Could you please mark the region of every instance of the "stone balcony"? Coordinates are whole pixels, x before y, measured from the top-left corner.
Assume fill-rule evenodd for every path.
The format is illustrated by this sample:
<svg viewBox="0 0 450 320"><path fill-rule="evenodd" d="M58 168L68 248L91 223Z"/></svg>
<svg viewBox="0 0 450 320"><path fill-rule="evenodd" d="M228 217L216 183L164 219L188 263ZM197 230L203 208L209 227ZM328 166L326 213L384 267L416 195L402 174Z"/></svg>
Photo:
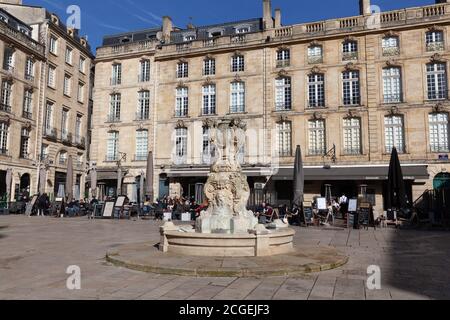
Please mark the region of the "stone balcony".
<svg viewBox="0 0 450 320"><path fill-rule="evenodd" d="M101 47L97 49L97 59L112 57L117 57L122 55L127 56L132 54L149 52L154 51L159 43L158 41L150 40L145 40L137 42L118 45Z"/></svg>
<svg viewBox="0 0 450 320"><path fill-rule="evenodd" d="M163 45L158 55L167 57L204 51L234 47L238 50L241 45L247 47L264 45L267 41L274 42L284 42L291 39L302 40L313 39L319 37L330 36L342 34L343 36L349 33L354 32L369 31L379 29L389 29L399 26L411 25L425 23L435 23L450 18L450 4L443 3L429 6L408 8L405 9L383 12L373 16L356 16L288 26L267 30L262 32L240 35L226 36L203 40L199 40L183 43Z"/></svg>
<svg viewBox="0 0 450 320"><path fill-rule="evenodd" d="M45 53L44 46L30 38L21 32L8 26L7 24L1 23L0 24L0 33L8 37L14 41L18 43L24 47L34 51L34 52L40 56L44 57Z"/></svg>

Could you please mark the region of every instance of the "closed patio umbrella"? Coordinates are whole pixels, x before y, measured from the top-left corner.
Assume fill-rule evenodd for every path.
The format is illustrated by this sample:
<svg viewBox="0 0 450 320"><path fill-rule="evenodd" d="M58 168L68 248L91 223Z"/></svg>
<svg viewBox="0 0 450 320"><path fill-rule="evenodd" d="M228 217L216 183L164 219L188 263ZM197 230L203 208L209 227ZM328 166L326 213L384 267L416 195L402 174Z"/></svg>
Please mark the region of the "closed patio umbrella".
<svg viewBox="0 0 450 320"><path fill-rule="evenodd" d="M150 151L148 155L147 163L146 182L146 192L145 194L150 198L150 202L154 200L153 177L154 179L153 157L153 153Z"/></svg>
<svg viewBox="0 0 450 320"><path fill-rule="evenodd" d="M392 151L389 169L388 179L387 186L387 196L386 203L388 209L396 210L407 209L407 200L405 184L404 180L401 166L397 151L395 146Z"/></svg>
<svg viewBox="0 0 450 320"><path fill-rule="evenodd" d="M121 195L122 189L122 178L123 180L122 173L122 169L119 167L117 170L117 184L116 195L117 197Z"/></svg>
<svg viewBox="0 0 450 320"><path fill-rule="evenodd" d="M304 169L303 165L301 147L297 145L295 160L294 175L294 179L293 186L294 194L293 205L294 205L300 208L304 200Z"/></svg>
<svg viewBox="0 0 450 320"><path fill-rule="evenodd" d="M39 192L40 194L44 194L45 193L46 185L47 173L46 168L42 166L39 171Z"/></svg>
<svg viewBox="0 0 450 320"><path fill-rule="evenodd" d="M11 194L12 176L12 169L8 168L10 169L7 169L5 184L6 182L7 201L6 199L7 204L11 199Z"/></svg>
<svg viewBox="0 0 450 320"><path fill-rule="evenodd" d="M142 172L140 176L140 182L139 180L140 185L139 188L140 193L139 195L140 199L140 203L141 207L142 207L145 201L145 194L144 189L145 185L144 182L145 178L144 177L144 173Z"/></svg>
<svg viewBox="0 0 450 320"><path fill-rule="evenodd" d="M68 203L72 202L74 194L73 193L73 168L73 161L72 156L69 156L67 164L67 175L65 188L67 199L67 203Z"/></svg>
<svg viewBox="0 0 450 320"><path fill-rule="evenodd" d="M95 168L90 171L91 185L91 190L92 196L93 198L97 198L97 170Z"/></svg>

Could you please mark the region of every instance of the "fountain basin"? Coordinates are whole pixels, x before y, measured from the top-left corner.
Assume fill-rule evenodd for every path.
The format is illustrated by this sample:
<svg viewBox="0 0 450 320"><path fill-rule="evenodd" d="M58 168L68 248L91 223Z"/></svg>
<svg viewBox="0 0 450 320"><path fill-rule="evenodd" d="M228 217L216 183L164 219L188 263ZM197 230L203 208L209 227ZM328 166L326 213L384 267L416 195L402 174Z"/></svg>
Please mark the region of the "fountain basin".
<svg viewBox="0 0 450 320"><path fill-rule="evenodd" d="M167 253L189 256L226 257L260 257L287 254L294 251L293 242L295 231L287 228L286 229L261 232L254 231L246 234L213 234L203 233L185 232L177 230L167 230L161 227L161 241L159 247L160 251Z"/></svg>

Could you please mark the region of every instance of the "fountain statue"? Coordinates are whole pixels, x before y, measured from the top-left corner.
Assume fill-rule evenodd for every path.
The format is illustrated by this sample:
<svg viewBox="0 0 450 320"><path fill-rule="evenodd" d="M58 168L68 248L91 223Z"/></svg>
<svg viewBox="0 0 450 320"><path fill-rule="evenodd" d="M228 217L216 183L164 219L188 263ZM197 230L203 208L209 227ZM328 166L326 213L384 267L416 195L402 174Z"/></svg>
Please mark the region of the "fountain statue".
<svg viewBox="0 0 450 320"><path fill-rule="evenodd" d="M253 212L247 210L247 203L250 196L250 188L246 177L242 171L238 156L245 143L246 133L245 135L246 125L238 119L226 119L218 123L212 122L210 126L211 142L216 152L204 192L209 205L207 210L202 212L195 224L195 228L186 226L178 227L171 221L166 222L160 229L161 239L159 246L160 251L175 254L195 256L245 257L260 256L269 256L277 254L285 254L293 251L293 239L295 231L288 228L277 228L269 230L263 225L259 223Z"/></svg>
<svg viewBox="0 0 450 320"><path fill-rule="evenodd" d="M201 213L201 217L196 221L196 231L200 233L225 233L229 234L248 233L249 230L254 230L258 224L258 220L251 211L246 210L247 203L250 196L250 188L247 181L247 177L242 173L242 169L238 159L239 150L245 145L245 124L239 120L223 120L219 124L214 123L210 129L211 137L211 143L215 148L217 157L211 167L211 172L205 187L205 196L209 204L208 210Z"/></svg>

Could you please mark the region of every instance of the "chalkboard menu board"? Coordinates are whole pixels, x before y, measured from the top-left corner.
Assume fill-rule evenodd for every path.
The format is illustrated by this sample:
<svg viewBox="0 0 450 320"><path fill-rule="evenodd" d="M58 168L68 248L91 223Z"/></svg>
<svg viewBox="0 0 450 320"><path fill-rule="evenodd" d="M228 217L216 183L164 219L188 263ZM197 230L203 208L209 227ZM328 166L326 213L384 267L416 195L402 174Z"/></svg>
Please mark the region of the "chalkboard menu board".
<svg viewBox="0 0 450 320"><path fill-rule="evenodd" d="M362 225L367 229L371 226L375 227L374 220L373 212L372 207L370 204L362 204L359 211L360 223Z"/></svg>
<svg viewBox="0 0 450 320"><path fill-rule="evenodd" d="M313 212L312 207L306 207L306 205L303 209L304 221L306 225L311 224L313 224Z"/></svg>
<svg viewBox="0 0 450 320"><path fill-rule="evenodd" d="M356 214L350 213L348 215L348 228L355 228L355 222Z"/></svg>

